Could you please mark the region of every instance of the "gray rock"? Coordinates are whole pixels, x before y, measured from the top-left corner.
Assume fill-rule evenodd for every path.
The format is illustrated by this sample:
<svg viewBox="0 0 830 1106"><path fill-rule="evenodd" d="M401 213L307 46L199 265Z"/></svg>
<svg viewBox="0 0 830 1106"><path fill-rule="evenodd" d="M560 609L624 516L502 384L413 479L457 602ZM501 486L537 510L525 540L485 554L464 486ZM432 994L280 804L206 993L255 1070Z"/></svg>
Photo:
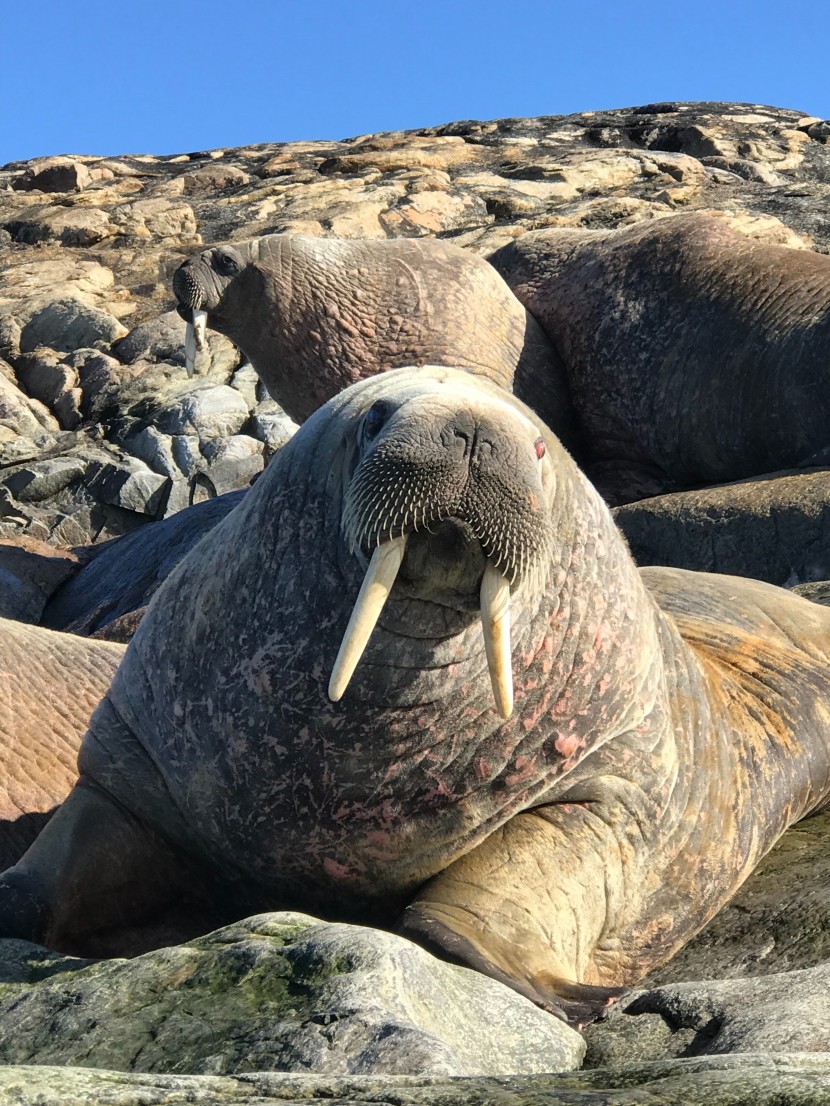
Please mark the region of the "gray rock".
<svg viewBox="0 0 830 1106"><path fill-rule="evenodd" d="M30 946L28 977L19 942L11 942L12 969L0 976L14 981L0 984L0 1063L71 1064L135 1072L229 1074L255 1070L351 1074L499 1075L573 1069L580 1064L585 1047L579 1034L504 986L473 971L444 963L402 937L362 927L323 923L299 914L268 914L240 922L185 945L159 950L131 960L87 963L66 958L62 965L38 946Z"/></svg>
<svg viewBox="0 0 830 1106"><path fill-rule="evenodd" d="M19 502L38 502L51 498L74 482L82 480L86 472L86 465L80 460L70 456L39 461L18 469L3 477L2 483Z"/></svg>
<svg viewBox="0 0 830 1106"><path fill-rule="evenodd" d="M273 401L269 401L275 410L263 409L268 406L264 403L261 408L257 409L252 416L249 427L250 433L264 443L266 461L270 460L279 449L291 438L298 428L296 424Z"/></svg>
<svg viewBox="0 0 830 1106"><path fill-rule="evenodd" d="M142 323L131 331L128 335L113 345L113 352L124 364L131 364L141 359L164 360L176 360L183 363L183 352L186 325L176 311L168 311L161 315Z"/></svg>
<svg viewBox="0 0 830 1106"><path fill-rule="evenodd" d="M21 331L20 348L24 353L33 351L37 346L47 346L54 350L69 352L101 342L107 346L128 332L118 319L102 309L90 306L78 298L67 297L56 300L34 313Z"/></svg>
<svg viewBox="0 0 830 1106"><path fill-rule="evenodd" d="M159 411L155 421L159 430L172 435L194 433L202 440L231 436L238 433L248 419L249 413L247 403L237 390L225 385L209 385L182 397Z"/></svg>
<svg viewBox="0 0 830 1106"><path fill-rule="evenodd" d="M56 402L62 394L78 384L78 374L76 370L63 362L62 355L47 347L41 347L34 352L22 355L17 361L16 366L18 378L29 394L53 409Z"/></svg>
<svg viewBox="0 0 830 1106"><path fill-rule="evenodd" d="M192 1076L128 1074L74 1067L12 1065L0 1068L0 1096L15 1106L93 1106L220 1106L243 1103L247 1106L283 1106L318 1103L328 1106L825 1106L830 1099L830 1056L821 1053L775 1054L707 1057L628 1065L620 1070L501 1077L349 1076L299 1075L253 1072L237 1076Z"/></svg>
<svg viewBox="0 0 830 1106"><path fill-rule="evenodd" d="M42 436L44 429L58 430L58 424L45 407L22 392L4 375L0 373L0 443L21 436Z"/></svg>
<svg viewBox="0 0 830 1106"><path fill-rule="evenodd" d="M0 617L37 624L51 594L80 568L79 558L67 550L58 550L24 537L17 540L0 540Z"/></svg>
<svg viewBox="0 0 830 1106"><path fill-rule="evenodd" d="M137 460L133 462L94 462L88 469L86 481L87 490L97 501L154 517L160 517L166 505L166 496L169 492L170 482L169 478L154 472Z"/></svg>

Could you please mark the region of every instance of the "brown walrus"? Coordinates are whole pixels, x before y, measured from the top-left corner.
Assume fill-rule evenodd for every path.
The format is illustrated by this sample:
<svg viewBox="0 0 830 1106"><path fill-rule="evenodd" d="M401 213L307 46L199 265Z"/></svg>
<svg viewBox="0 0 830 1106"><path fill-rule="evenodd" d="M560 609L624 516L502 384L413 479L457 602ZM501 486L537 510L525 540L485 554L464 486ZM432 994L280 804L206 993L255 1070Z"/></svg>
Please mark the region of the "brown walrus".
<svg viewBox="0 0 830 1106"><path fill-rule="evenodd" d="M273 398L299 423L344 387L380 371L404 366L434 364L466 368L513 390L536 410L569 449L578 449L579 437L561 362L542 330L485 260L443 241L402 239L343 240L276 234L207 249L180 265L172 279L180 315L188 322L187 348L189 369L206 324L229 338L248 358Z"/></svg>
<svg viewBox="0 0 830 1106"><path fill-rule="evenodd" d="M77 753L93 710L103 696L124 653L124 646L88 641L0 617L0 865L3 869L15 863L32 843L53 812L68 795L77 779Z"/></svg>
<svg viewBox="0 0 830 1106"><path fill-rule="evenodd" d="M769 472L825 462L830 444L830 392L827 387L827 351L830 340L830 259L825 255L752 241L717 218L700 214L683 214L614 231L551 229L529 232L488 259L546 331L565 363L572 401L584 433L586 470L611 502L619 503L678 489L732 481Z"/></svg>
<svg viewBox="0 0 830 1106"><path fill-rule="evenodd" d="M788 825L825 803L830 790L830 611L766 584L673 569L637 570L606 506L555 438L522 403L490 382L453 369L422 368L383 374L341 392L303 426L240 504L195 547L157 592L83 741L78 786L23 860L0 879L0 932L83 953L95 935L159 918L167 907L198 898L226 916L284 907L393 927L504 982L550 1010L583 1024L623 987L669 957L719 909Z"/></svg>

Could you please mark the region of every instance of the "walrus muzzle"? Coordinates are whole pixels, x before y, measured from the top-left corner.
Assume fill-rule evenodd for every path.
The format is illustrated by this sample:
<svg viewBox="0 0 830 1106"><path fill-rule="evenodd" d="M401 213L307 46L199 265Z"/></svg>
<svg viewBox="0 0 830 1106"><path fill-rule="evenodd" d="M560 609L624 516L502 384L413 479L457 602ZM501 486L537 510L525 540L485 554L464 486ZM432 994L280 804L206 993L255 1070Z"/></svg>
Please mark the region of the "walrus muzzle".
<svg viewBox="0 0 830 1106"><path fill-rule="evenodd" d="M198 284L185 267L181 266L173 276L173 289L178 301L177 311L186 320L185 347L185 360L188 376L192 377L195 370L196 354L204 349L206 332L207 312L201 308L203 293Z"/></svg>
<svg viewBox="0 0 830 1106"><path fill-rule="evenodd" d="M374 550L336 660L329 685L329 697L340 700L367 644L403 563L409 533L432 530L433 524L455 521L467 531L485 563L479 586L479 605L485 649L497 709L504 719L511 715L513 698L510 641L510 587L538 578L548 560L553 540L537 468L532 467L530 449L495 425L480 432L465 419L454 419L428 440L403 432L381 441L358 466L346 496L342 526L352 549ZM485 446L477 451L470 442L482 440Z"/></svg>

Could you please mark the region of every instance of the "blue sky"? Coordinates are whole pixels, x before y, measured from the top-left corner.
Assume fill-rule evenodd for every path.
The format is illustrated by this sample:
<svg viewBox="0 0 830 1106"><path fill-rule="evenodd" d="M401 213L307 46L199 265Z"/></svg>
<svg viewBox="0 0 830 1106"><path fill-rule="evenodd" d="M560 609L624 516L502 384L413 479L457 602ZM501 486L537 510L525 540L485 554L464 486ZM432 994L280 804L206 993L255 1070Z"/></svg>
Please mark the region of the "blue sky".
<svg viewBox="0 0 830 1106"><path fill-rule="evenodd" d="M109 0L0 0L3 51L0 63L0 163L55 153L173 153L258 142L343 137L381 130L418 127L459 119L564 113L669 100L725 100L759 102L830 117L830 83L827 77L826 14L817 0L695 3L526 0L335 2L331 0L200 0L144 0L128 6Z"/></svg>

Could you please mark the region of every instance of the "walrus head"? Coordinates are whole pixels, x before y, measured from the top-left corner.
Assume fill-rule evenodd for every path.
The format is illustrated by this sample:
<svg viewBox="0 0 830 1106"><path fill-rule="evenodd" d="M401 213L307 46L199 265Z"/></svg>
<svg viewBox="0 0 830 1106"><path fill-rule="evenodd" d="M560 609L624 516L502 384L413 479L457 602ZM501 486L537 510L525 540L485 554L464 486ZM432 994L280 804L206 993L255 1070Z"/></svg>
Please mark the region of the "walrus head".
<svg viewBox="0 0 830 1106"><path fill-rule="evenodd" d="M173 290L177 300L177 311L187 324L185 343L185 356L188 375L192 376L195 366L196 353L204 348L205 332L209 316L217 311L228 286L243 273L247 265L247 259L242 252L230 245L223 245L203 252L180 265L173 277Z"/></svg>
<svg viewBox="0 0 830 1106"><path fill-rule="evenodd" d="M489 391L448 375L442 396L441 382L417 382L370 402L357 426L353 472L343 500L342 529L351 550L371 559L332 673L328 694L335 702L341 698L395 582L410 597L459 608L480 604L482 631L497 709L505 719L512 709L509 606L511 589L537 587L550 560L552 532L547 506L553 478L544 438L524 407L495 389Z"/></svg>

